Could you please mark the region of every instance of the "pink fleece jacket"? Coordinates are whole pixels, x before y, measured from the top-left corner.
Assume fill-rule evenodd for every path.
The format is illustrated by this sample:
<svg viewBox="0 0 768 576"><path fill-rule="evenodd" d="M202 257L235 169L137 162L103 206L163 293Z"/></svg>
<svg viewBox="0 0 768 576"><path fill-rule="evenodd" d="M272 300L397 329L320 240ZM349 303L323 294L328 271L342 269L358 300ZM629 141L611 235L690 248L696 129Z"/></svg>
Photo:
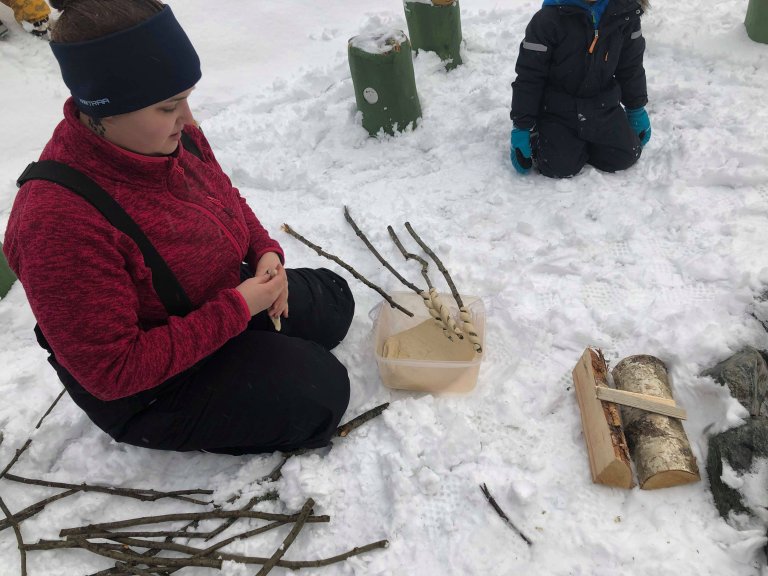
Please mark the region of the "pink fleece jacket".
<svg viewBox="0 0 768 576"><path fill-rule="evenodd" d="M284 258L280 245L272 239L219 166L205 137L196 127L184 128L202 151L202 161L180 147L169 157L149 157L127 152L98 137L79 122L77 109L70 98L64 106L64 117L41 155L41 159L61 161L83 172L105 189L134 219L175 274L195 308L187 317L169 317L152 286L151 275L135 242L115 228L85 200L61 186L43 181L31 181L20 189L12 209L3 245L9 264L22 283L37 322L60 362L91 394L102 400L119 399L154 387L196 363L245 329L250 317L246 302L234 288L239 284L239 264L245 260L253 267L263 254L273 252Z"/></svg>

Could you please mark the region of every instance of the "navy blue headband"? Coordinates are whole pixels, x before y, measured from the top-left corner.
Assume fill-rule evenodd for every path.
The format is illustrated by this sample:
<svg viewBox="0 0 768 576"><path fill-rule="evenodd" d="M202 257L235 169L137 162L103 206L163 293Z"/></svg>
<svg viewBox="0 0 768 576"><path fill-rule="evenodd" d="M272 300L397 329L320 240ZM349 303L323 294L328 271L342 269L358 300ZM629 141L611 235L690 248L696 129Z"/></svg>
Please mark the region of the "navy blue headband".
<svg viewBox="0 0 768 576"><path fill-rule="evenodd" d="M175 18L170 7L166 5L157 14L133 27L93 40L76 43L51 43L52 50L59 63L63 79L80 110L92 117L99 118L131 112L165 100L194 86L201 79L200 60L189 39Z"/></svg>

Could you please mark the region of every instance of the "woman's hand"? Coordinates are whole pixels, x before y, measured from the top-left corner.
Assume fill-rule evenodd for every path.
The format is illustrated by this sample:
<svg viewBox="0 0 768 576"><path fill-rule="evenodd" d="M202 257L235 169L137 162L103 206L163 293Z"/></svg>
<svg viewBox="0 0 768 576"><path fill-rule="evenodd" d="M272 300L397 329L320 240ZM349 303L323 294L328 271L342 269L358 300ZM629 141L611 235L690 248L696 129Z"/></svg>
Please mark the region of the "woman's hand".
<svg viewBox="0 0 768 576"><path fill-rule="evenodd" d="M258 262L255 273L255 277L265 277L280 281L283 288L273 301L269 304L268 315L273 318L288 317L288 288L287 275L278 255L273 252L268 252L261 257Z"/></svg>
<svg viewBox="0 0 768 576"><path fill-rule="evenodd" d="M287 282L282 280L277 276L272 276L264 274L246 280L236 287L243 297L248 305L251 316L255 315L271 307L282 292L287 289Z"/></svg>

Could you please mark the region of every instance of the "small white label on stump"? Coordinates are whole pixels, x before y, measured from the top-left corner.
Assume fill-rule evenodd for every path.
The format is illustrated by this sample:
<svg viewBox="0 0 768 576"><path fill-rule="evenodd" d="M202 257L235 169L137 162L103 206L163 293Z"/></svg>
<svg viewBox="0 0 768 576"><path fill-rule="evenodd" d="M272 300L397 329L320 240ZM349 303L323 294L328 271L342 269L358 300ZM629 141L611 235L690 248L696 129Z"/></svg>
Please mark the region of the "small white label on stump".
<svg viewBox="0 0 768 576"><path fill-rule="evenodd" d="M374 88L368 87L363 90L363 94L364 98L369 104L373 104L377 103L379 99L378 94Z"/></svg>

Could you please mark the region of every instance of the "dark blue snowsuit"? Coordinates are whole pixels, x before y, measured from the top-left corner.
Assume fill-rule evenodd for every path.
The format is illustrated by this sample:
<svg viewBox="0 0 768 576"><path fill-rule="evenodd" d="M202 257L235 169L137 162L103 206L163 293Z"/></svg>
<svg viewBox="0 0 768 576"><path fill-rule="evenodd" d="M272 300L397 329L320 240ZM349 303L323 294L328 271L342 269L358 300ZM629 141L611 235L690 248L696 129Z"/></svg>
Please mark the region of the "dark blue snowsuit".
<svg viewBox="0 0 768 576"><path fill-rule="evenodd" d="M644 107L648 100L643 59L645 43L641 30L640 16L644 13L639 2L632 0L600 0L592 4L581 0L545 0L544 7L532 17L520 47L513 90L511 117L516 127L532 131L532 152L541 174L552 177L566 177L576 175L586 163L608 172L626 169L635 163L642 153L639 139L629 124L621 104L628 109Z"/></svg>

